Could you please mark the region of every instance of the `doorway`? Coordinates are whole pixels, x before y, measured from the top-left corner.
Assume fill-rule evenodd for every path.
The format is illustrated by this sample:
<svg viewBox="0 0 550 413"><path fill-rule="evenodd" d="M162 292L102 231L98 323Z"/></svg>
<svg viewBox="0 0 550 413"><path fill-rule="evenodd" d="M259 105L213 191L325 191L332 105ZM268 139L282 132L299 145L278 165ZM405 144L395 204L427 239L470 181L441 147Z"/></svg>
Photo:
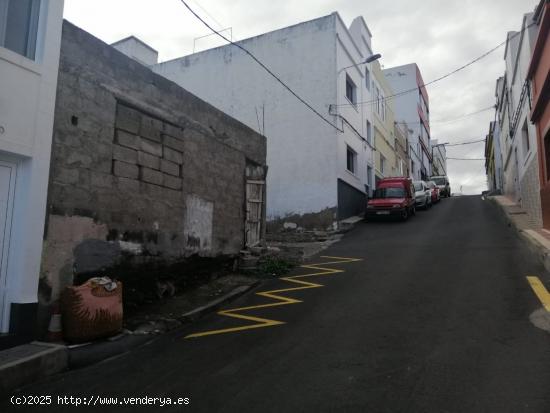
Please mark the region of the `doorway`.
<svg viewBox="0 0 550 413"><path fill-rule="evenodd" d="M14 199L16 180L17 164L3 161L0 160L0 332L4 332L8 331L9 325L9 320L6 320L8 312L8 305L9 305L7 293L8 285L8 257L10 244Z"/></svg>

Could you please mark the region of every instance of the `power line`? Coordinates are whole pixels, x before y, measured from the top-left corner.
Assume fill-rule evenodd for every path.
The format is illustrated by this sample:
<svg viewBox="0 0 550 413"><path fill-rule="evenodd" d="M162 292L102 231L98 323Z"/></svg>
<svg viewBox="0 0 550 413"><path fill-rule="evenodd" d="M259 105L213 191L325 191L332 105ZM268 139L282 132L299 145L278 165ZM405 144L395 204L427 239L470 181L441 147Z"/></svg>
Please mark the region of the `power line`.
<svg viewBox="0 0 550 413"><path fill-rule="evenodd" d="M478 143L487 141L484 139L478 139L480 140L469 141L444 145L447 146L455 146L466 145Z"/></svg>
<svg viewBox="0 0 550 413"><path fill-rule="evenodd" d="M327 119L314 108L305 100L296 93L262 62L248 50L240 45L227 38L219 32L212 27L195 12L184 0L180 0L183 5L200 21L208 28L214 33L232 45L240 49L248 55L269 74L286 89L302 103L308 108L316 115L326 123L338 131L343 133L344 131Z"/></svg>
<svg viewBox="0 0 550 413"><path fill-rule="evenodd" d="M365 104L373 103L379 100L385 100L401 96L412 92L435 83L444 79L460 71L477 62L495 51L504 45L510 40L519 35L532 26L537 23L533 22L523 28L518 32L509 37L504 41L499 44L471 61L461 66L456 69L441 76L431 81L410 89L406 90L381 98L377 99L372 99L368 101L358 102L354 104L338 104L334 106L355 106Z"/></svg>
<svg viewBox="0 0 550 413"><path fill-rule="evenodd" d="M481 113L491 110L495 109L495 105L491 105L491 106L472 112L458 116L458 117L448 119L440 120L435 120L429 122L431 123L449 123L454 122L458 120Z"/></svg>
<svg viewBox="0 0 550 413"><path fill-rule="evenodd" d="M456 158L448 157L445 159L450 160L455 160L472 161L484 161L487 159L483 158Z"/></svg>
<svg viewBox="0 0 550 413"><path fill-rule="evenodd" d="M452 118L437 120L439 119L429 121L428 124L437 123L450 123L461 119L481 113L495 108L494 104L490 106L473 112L468 113ZM400 121L399 124L405 124L409 125L425 123L422 121L409 121L411 122L404 121Z"/></svg>

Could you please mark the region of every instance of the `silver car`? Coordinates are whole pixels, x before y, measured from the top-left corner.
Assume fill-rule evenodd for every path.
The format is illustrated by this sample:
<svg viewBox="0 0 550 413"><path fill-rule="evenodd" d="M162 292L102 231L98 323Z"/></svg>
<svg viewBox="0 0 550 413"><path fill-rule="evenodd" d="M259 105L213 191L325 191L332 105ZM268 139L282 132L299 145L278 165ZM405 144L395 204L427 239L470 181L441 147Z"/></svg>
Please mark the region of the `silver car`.
<svg viewBox="0 0 550 413"><path fill-rule="evenodd" d="M426 209L430 208L432 206L431 195L431 190L425 181L413 181L413 184L415 192L415 203L417 208L421 208Z"/></svg>

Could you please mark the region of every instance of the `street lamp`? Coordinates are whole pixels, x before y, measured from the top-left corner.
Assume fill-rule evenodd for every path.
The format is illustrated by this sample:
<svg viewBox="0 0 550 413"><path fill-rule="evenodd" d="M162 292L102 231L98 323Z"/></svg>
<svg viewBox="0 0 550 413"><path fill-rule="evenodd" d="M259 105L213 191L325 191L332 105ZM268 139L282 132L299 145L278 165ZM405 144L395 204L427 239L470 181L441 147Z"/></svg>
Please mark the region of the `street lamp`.
<svg viewBox="0 0 550 413"><path fill-rule="evenodd" d="M338 74L342 72L344 70L349 68L358 66L363 64L367 64L379 59L382 57L381 54L377 53L378 54L374 54L365 59L365 61L355 64L342 68L338 71Z"/></svg>

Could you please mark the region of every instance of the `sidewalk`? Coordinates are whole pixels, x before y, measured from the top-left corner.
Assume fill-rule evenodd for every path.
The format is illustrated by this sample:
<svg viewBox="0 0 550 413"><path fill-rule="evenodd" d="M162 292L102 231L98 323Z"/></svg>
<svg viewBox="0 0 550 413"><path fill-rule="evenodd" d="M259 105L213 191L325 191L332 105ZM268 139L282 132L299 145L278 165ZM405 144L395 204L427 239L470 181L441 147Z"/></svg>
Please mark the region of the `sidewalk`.
<svg viewBox="0 0 550 413"><path fill-rule="evenodd" d="M178 329L208 313L215 311L221 306L237 298L258 285L260 281L256 278L233 275L213 280L188 292L148 306L125 321L125 330L116 336L80 345L55 344L37 341L0 351L0 400L7 397L19 388L46 377L66 370L84 367L127 352L154 340L161 334Z"/></svg>
<svg viewBox="0 0 550 413"><path fill-rule="evenodd" d="M513 226L517 230L519 234L527 243L529 247L537 256L544 266L546 270L550 272L550 231L541 228L531 216L516 203L507 196L499 195L497 196L490 196L486 198L498 205L503 213L505 218L509 225Z"/></svg>

